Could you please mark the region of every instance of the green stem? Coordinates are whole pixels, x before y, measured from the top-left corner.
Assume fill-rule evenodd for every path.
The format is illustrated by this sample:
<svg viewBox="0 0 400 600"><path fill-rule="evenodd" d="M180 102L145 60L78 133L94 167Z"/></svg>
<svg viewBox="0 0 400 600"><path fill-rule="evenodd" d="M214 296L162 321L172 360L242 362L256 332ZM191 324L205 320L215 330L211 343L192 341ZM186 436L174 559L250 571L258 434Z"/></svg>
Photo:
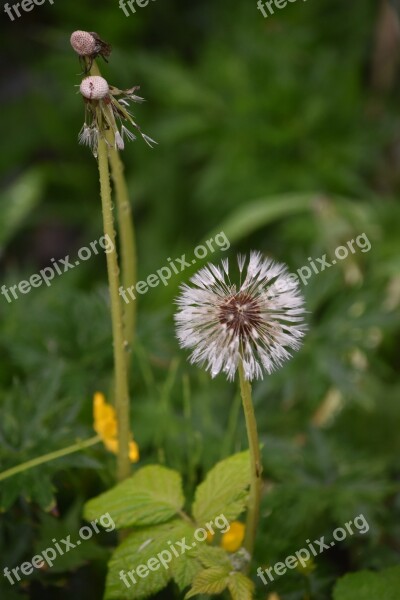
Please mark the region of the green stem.
<svg viewBox="0 0 400 600"><path fill-rule="evenodd" d="M93 437L83 441L78 442L72 445L30 460L4 471L0 473L0 481L4 480L17 474L40 465L76 452L99 443L102 439L97 435Z"/></svg>
<svg viewBox="0 0 400 600"><path fill-rule="evenodd" d="M124 166L121 160L118 150L114 148L114 140L110 138L109 158L111 166L113 180L115 187L117 209L120 239L121 259L122 283L125 291L136 284L137 276L137 258L135 232L132 213L127 184L124 175ZM126 340L131 347L134 339L136 323L136 302L132 299L128 304L124 303L124 322ZM95 61L93 61L89 75L101 76L101 73Z"/></svg>
<svg viewBox="0 0 400 600"><path fill-rule="evenodd" d="M112 251L106 254L111 307L115 378L115 401L118 425L118 454L117 458L118 466L117 478L121 481L130 475L129 445L130 437L130 414L128 380L126 353L127 342L124 338L123 313L119 292L120 285L118 260L116 246L116 239L112 209L111 191L107 144L103 136L99 136L98 147L98 160L102 206L104 234L112 241Z"/></svg>
<svg viewBox="0 0 400 600"><path fill-rule="evenodd" d="M130 287L135 286L137 277L137 266L135 233L131 208L128 190L124 174L124 166L121 160L118 150L111 148L109 154L112 176L115 188L120 237L121 259L122 281L123 286L126 292ZM136 319L136 302L128 297L130 300L129 304L124 303L124 316L125 334L127 342L131 346L135 335Z"/></svg>
<svg viewBox="0 0 400 600"><path fill-rule="evenodd" d="M242 363L240 361L239 368L240 388L246 424L250 453L251 479L245 535L244 546L251 556L253 555L255 541L259 519L261 495L261 480L262 466L257 428L252 399L251 384L246 380Z"/></svg>

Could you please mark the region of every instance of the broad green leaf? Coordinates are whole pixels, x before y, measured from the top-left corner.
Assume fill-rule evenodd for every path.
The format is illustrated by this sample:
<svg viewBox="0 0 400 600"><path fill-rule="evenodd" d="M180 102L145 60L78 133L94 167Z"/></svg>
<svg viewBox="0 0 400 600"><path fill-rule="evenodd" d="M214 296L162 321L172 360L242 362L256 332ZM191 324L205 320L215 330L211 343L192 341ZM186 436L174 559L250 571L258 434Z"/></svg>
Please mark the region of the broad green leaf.
<svg viewBox="0 0 400 600"><path fill-rule="evenodd" d="M170 522L140 530L133 533L116 549L110 561L106 583L105 600L138 600L149 597L165 587L171 578L173 573L174 563L185 559L184 553L177 556L171 551L171 543L179 554L183 551L176 543L186 539L189 543L195 530L190 524L177 519ZM142 577L136 572L139 566ZM146 564L152 559L150 569ZM123 570L124 577L120 577ZM174 574L178 570L174 568Z"/></svg>
<svg viewBox="0 0 400 600"><path fill-rule="evenodd" d="M227 588L229 579L230 570L223 567L211 567L213 568L206 569L200 572L195 578L191 590L186 594L185 599L186 600L195 596L198 594L220 594Z"/></svg>
<svg viewBox="0 0 400 600"><path fill-rule="evenodd" d="M335 587L333 596L334 600L398 600L400 596L400 566L395 566L379 572L363 571L348 574L339 580Z"/></svg>
<svg viewBox="0 0 400 600"><path fill-rule="evenodd" d="M309 193L307 194L294 194L270 197L249 202L229 216L218 228L218 232L223 231L226 235L232 244L244 238L256 230L261 228L278 219L288 215L311 210L313 204L317 196L314 194Z"/></svg>
<svg viewBox="0 0 400 600"><path fill-rule="evenodd" d="M106 513L110 513L118 528L150 525L168 521L182 509L184 501L181 478L178 472L164 467L152 465L142 468L130 478L104 493L88 502L85 507L84 515L87 520L95 519Z"/></svg>
<svg viewBox="0 0 400 600"><path fill-rule="evenodd" d="M250 483L250 465L249 452L246 451L241 453L234 455L218 463L207 475L205 481L200 484L196 491L195 498L192 509L194 518L198 524L203 524L207 521L212 520L218 515L223 514L229 522L235 519L243 512L245 507L248 493L247 489Z"/></svg>
<svg viewBox="0 0 400 600"><path fill-rule="evenodd" d="M2 216L0 226L0 255L3 248L21 226L29 214L35 207L38 203L43 189L43 177L41 172L37 169L33 169L22 174L18 180L9 188L4 193L0 203L0 208Z"/></svg>
<svg viewBox="0 0 400 600"><path fill-rule="evenodd" d="M228 583L228 588L233 600L252 600L254 591L254 585L252 581L240 572L231 572Z"/></svg>

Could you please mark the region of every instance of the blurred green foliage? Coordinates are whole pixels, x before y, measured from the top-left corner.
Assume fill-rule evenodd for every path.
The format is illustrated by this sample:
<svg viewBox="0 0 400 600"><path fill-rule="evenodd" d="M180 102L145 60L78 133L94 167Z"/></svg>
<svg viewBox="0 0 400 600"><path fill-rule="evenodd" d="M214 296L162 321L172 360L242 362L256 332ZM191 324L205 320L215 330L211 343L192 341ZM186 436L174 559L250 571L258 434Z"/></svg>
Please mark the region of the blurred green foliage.
<svg viewBox="0 0 400 600"><path fill-rule="evenodd" d="M399 313L399 87L397 82L384 95L371 87L371 67L378 7L376 2L353 3L343 0L297 2L265 21L253 2L155 2L127 18L114 2L64 2L54 0L12 22L3 13L1 115L2 122L0 259L1 285L11 286L46 266L102 236L96 165L88 150L77 145L77 134L83 122L83 104L74 87L80 82L78 62L68 44L73 29L95 30L115 47L109 64L99 65L110 83L122 88L138 84L148 102L134 109L139 124L160 143L153 151L138 140L123 152L138 234L139 278L145 278L184 252L191 257L194 246L222 229L231 237L230 254L255 248L288 264L292 272L365 232L373 246L367 254L360 251L311 279L305 288L310 328L303 349L283 369L253 387L263 449L265 490L255 565L269 565L346 522L363 512L371 527L367 536L354 536L318 558L312 573L291 572L269 587L284 600L329 600L336 580L349 571L386 568L400 562ZM96 389L112 394L112 355L104 256L99 256L12 303L0 296L0 470L93 435L91 400ZM138 338L131 354L132 428L141 450L141 464L159 462L182 473L188 499L206 472L220 459L245 448L245 430L235 387L189 366L174 337L172 318L177 287L193 273L190 269L138 300ZM113 484L115 458L98 445L84 453L68 456L0 483L0 567L13 568L79 525L81 504ZM0 593L3 600L62 598L100 599L106 572L106 559L114 538L108 534L81 547L72 564L28 577L17 588L0 576ZM334 600L354 597L339 582ZM256 577L257 598L266 598L266 588ZM179 597L176 587L153 598ZM211 256L216 262L227 253Z"/></svg>

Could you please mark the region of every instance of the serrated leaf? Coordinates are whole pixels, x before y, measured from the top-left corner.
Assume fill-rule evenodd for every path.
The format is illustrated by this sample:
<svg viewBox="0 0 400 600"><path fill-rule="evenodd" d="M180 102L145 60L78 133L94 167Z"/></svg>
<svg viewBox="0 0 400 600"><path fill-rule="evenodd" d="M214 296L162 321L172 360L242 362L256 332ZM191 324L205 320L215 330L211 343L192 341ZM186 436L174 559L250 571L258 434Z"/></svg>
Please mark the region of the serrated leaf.
<svg viewBox="0 0 400 600"><path fill-rule="evenodd" d="M218 515L223 514L229 522L235 519L244 511L248 494L247 489L250 483L250 465L249 452L245 451L220 462L207 474L205 481L198 486L196 492L192 510L195 519L197 523L202 524L209 520L213 519Z"/></svg>
<svg viewBox="0 0 400 600"><path fill-rule="evenodd" d="M181 556L179 560L174 561L171 566L171 571L175 582L181 591L182 591L190 585L196 576L203 568L198 558L189 552Z"/></svg>
<svg viewBox="0 0 400 600"><path fill-rule="evenodd" d="M85 506L84 515L87 520L92 520L108 512L112 517L118 529L130 526L142 526L151 525L168 521L182 509L184 502L181 477L179 473L165 467L150 465L139 470L131 477L110 490L91 500Z"/></svg>
<svg viewBox="0 0 400 600"><path fill-rule="evenodd" d="M364 571L348 574L339 580L335 587L333 596L334 600L353 600L357 597L357 600L398 600L400 591L400 566L395 566L379 572Z"/></svg>
<svg viewBox="0 0 400 600"><path fill-rule="evenodd" d="M110 561L106 583L105 600L140 600L158 592L166 586L172 577L173 568L176 573L174 562L184 559L184 555L176 557L171 551L169 542L174 544L184 538L188 539L193 535L194 529L189 523L177 519L168 523L143 529L132 533L115 551ZM157 555L162 552L169 552L172 560L166 564L166 569L158 560L159 566L156 570L148 570L148 574L142 579L137 573L137 568L141 565L145 565L151 559L157 559ZM121 579L121 571L124 571L126 583ZM168 554L164 554L166 559Z"/></svg>
<svg viewBox="0 0 400 600"><path fill-rule="evenodd" d="M203 570L195 577L191 590L186 594L185 599L186 600L195 596L198 594L211 594L213 595L222 593L227 588L229 579L229 569L222 567L214 567Z"/></svg>
<svg viewBox="0 0 400 600"><path fill-rule="evenodd" d="M203 567L208 568L218 566L226 568L231 568L231 564L228 557L226 551L219 547L213 546L201 546L196 550L196 555Z"/></svg>
<svg viewBox="0 0 400 600"><path fill-rule="evenodd" d="M228 588L233 600L252 600L254 591L254 585L252 581L240 572L231 572L228 583Z"/></svg>

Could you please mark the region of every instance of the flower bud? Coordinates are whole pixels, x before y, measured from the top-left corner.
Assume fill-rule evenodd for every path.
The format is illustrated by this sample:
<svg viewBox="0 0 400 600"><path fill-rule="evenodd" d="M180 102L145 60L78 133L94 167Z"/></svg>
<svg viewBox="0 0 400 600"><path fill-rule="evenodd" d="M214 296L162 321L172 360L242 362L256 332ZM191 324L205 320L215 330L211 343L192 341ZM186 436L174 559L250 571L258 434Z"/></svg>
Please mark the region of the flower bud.
<svg viewBox="0 0 400 600"><path fill-rule="evenodd" d="M93 100L97 100L105 98L109 93L109 87L107 81L103 77L97 76L90 76L85 78L82 82L80 86L80 91L83 96L88 99Z"/></svg>
<svg viewBox="0 0 400 600"><path fill-rule="evenodd" d="M93 55L96 51L96 40L94 36L88 32L79 30L72 33L70 40L71 45L78 55L83 56L89 56Z"/></svg>

